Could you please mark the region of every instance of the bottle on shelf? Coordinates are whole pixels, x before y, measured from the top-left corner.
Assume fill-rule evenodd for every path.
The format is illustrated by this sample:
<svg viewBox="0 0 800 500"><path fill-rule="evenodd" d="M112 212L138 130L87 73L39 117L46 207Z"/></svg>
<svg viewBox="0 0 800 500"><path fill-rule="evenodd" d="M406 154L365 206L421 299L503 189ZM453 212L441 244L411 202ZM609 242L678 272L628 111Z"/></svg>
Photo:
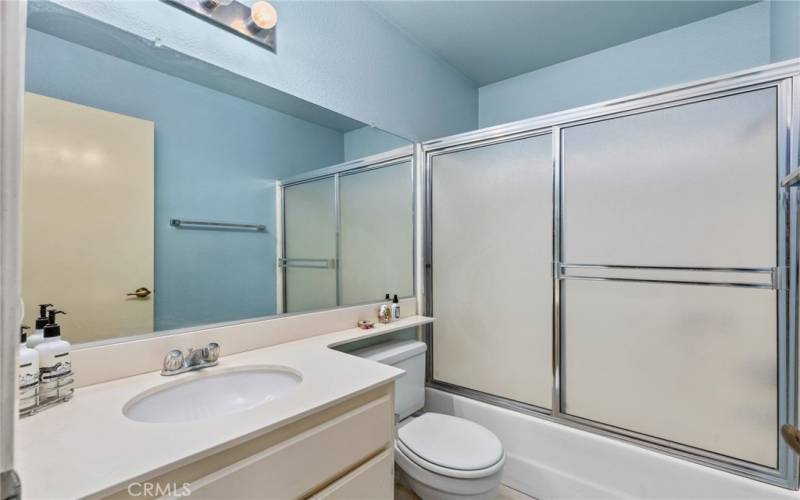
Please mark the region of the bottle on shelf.
<svg viewBox="0 0 800 500"><path fill-rule="evenodd" d="M393 297L391 307L391 321L398 321L400 318L400 308L398 296L396 293Z"/></svg>
<svg viewBox="0 0 800 500"><path fill-rule="evenodd" d="M385 297L385 302L380 305L379 310L379 321L382 323L387 323L391 322L392 318L391 304L390 294L386 292Z"/></svg>
<svg viewBox="0 0 800 500"><path fill-rule="evenodd" d="M24 411L28 410L36 406L38 402L39 376L39 354L36 350L32 349L27 346L27 335L26 331L31 328L23 324L20 329L20 341L18 359L19 364L17 373L19 393L19 410Z"/></svg>
<svg viewBox="0 0 800 500"><path fill-rule="evenodd" d="M56 321L56 314L67 314L59 310L48 310L48 323L43 330L44 341L35 347L39 354L40 376L40 404L65 395L59 388L62 383L72 373L70 357L71 344L61 339L61 331L60 326Z"/></svg>

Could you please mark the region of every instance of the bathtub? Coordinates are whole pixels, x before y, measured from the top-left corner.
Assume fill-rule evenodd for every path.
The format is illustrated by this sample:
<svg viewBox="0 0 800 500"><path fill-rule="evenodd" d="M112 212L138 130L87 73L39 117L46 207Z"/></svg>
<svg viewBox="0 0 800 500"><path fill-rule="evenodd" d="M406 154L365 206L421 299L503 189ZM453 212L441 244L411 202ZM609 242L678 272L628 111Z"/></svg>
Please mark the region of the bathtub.
<svg viewBox="0 0 800 500"><path fill-rule="evenodd" d="M540 500L555 499L609 499L624 498L647 499L800 499L800 493L756 481L673 457L614 439L598 435L431 388L426 388L426 410L453 415L473 420L494 432L504 444L507 454L503 483Z"/></svg>

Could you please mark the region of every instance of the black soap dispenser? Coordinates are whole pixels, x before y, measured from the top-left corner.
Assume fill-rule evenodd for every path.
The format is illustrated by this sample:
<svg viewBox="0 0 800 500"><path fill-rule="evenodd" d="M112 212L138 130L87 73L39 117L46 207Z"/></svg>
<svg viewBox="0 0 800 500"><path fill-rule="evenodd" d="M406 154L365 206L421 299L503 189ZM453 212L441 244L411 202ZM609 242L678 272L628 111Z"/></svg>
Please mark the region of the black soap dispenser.
<svg viewBox="0 0 800 500"><path fill-rule="evenodd" d="M27 343L27 347L34 348L44 341L44 327L49 323L47 308L53 306L53 304L39 304L39 316L36 320L34 333L28 336Z"/></svg>

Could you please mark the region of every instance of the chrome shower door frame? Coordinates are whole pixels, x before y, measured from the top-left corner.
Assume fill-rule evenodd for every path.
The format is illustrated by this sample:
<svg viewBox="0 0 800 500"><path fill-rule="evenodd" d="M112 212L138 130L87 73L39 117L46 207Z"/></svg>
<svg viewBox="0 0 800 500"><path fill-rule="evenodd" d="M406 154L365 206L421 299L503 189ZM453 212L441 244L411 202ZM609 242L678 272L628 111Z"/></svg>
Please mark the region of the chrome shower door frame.
<svg viewBox="0 0 800 500"><path fill-rule="evenodd" d="M277 245L277 253L278 277L277 281L278 313L286 314L287 285L286 274L287 267L299 267L321 269L336 269L336 307L341 307L342 288L341 271L341 205L340 180L342 176L351 175L412 161L412 198L411 203L414 208L413 219L414 250L413 263L417 263L416 252L418 243L417 236L417 212L416 208L417 190L417 176L415 146L409 145L374 155L311 171L277 182L276 189L276 212L278 240ZM321 180L332 177L334 181L334 197L336 228L335 233L335 259L290 259L286 258L285 188L300 184ZM415 267L411 290L417 290L417 271ZM292 260L298 261L292 264ZM349 306L358 304L346 304Z"/></svg>
<svg viewBox="0 0 800 500"><path fill-rule="evenodd" d="M553 365L552 410L527 404L433 379L433 367L435 342L434 325L424 326L424 339L428 345L427 366L427 382L430 387L532 415L586 431L610 437L697 463L789 489L799 489L798 458L779 437L779 427L786 423L797 424L797 405L798 263L798 211L800 207L800 193L779 187L781 180L797 166L800 124L800 58L731 74L493 127L426 142L418 146L419 207L424 211L416 238L424 241L416 266L421 274L416 292L421 310L425 315L436 316L432 295L433 244L432 209L433 196L432 175L433 160L436 156L544 134L552 134L553 189L553 316ZM692 285L756 287L776 290L778 325L777 337L778 415L775 432L777 443L777 468L772 468L686 445L562 413L562 279L604 279L587 276L568 276L567 270L585 267L600 267L608 269L626 266L583 266L579 263L562 263L562 221L564 192L562 132L564 128L604 120L669 108L765 88L775 88L777 96L777 168L776 177L777 267L736 269L710 268L661 268L669 270L734 272L768 277L770 282L763 284L689 281ZM677 283L673 280L646 280L650 282Z"/></svg>

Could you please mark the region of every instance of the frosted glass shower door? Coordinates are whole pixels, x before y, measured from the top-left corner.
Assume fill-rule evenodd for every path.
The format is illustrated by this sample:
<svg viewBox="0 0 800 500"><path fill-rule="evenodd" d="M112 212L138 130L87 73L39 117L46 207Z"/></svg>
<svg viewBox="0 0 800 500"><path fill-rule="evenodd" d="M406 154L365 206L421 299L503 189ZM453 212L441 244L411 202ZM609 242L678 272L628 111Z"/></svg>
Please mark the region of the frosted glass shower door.
<svg viewBox="0 0 800 500"><path fill-rule="evenodd" d="M562 411L568 414L765 465L775 467L777 456L777 344L776 292L762 289L602 281L567 280L562 289L564 309L562 351Z"/></svg>
<svg viewBox="0 0 800 500"><path fill-rule="evenodd" d="M335 198L335 181L333 176L308 182L286 186L283 191L284 215L284 260L285 312L296 312L337 306L336 238L337 226Z"/></svg>
<svg viewBox="0 0 800 500"><path fill-rule="evenodd" d="M573 417L769 467L778 466L778 388L779 298L783 296L772 283L773 269L778 266L777 151L777 96L774 87L565 128L563 132L563 195L561 327L561 412Z"/></svg>
<svg viewBox="0 0 800 500"><path fill-rule="evenodd" d="M413 296L413 190L412 165L410 161L340 176L341 255L340 269L341 283L341 304L346 305L381 300L387 292L402 297Z"/></svg>
<svg viewBox="0 0 800 500"><path fill-rule="evenodd" d="M771 88L567 128L563 132L563 176L564 180L562 262L573 264L592 264L745 268L775 266L777 237L776 216L777 169L776 90Z"/></svg>
<svg viewBox="0 0 800 500"><path fill-rule="evenodd" d="M432 291L433 315L437 318L433 338L434 379L544 408L550 408L552 391L552 273L553 169L550 134L433 156L431 169L432 209Z"/></svg>

